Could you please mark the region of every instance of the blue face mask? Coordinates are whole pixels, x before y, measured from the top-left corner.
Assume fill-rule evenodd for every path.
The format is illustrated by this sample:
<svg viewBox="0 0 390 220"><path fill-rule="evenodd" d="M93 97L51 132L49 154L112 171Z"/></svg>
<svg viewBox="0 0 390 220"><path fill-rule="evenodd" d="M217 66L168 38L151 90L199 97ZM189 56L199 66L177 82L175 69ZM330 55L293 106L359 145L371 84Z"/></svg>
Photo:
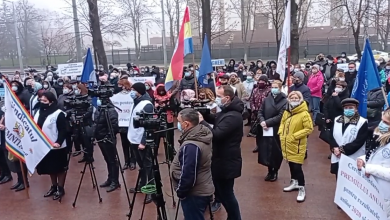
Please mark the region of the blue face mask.
<svg viewBox="0 0 390 220"><path fill-rule="evenodd" d="M253 81L253 80L252 76L247 76L247 81Z"/></svg>
<svg viewBox="0 0 390 220"><path fill-rule="evenodd" d="M130 92L130 96L132 99L136 99L137 97L137 92L133 90Z"/></svg>
<svg viewBox="0 0 390 220"><path fill-rule="evenodd" d="M189 72L185 72L185 76L188 77L192 74Z"/></svg>
<svg viewBox="0 0 390 220"><path fill-rule="evenodd" d="M101 100L97 100L97 106L101 106L102 102L101 104Z"/></svg>
<svg viewBox="0 0 390 220"><path fill-rule="evenodd" d="M145 86L147 91L148 90L151 88L149 86Z"/></svg>
<svg viewBox="0 0 390 220"><path fill-rule="evenodd" d="M379 131L382 133L387 133L389 130L390 126L386 124L382 121L381 121L378 126Z"/></svg>
<svg viewBox="0 0 390 220"><path fill-rule="evenodd" d="M344 115L347 117L351 117L355 114L355 110L353 109L344 109Z"/></svg>
<svg viewBox="0 0 390 220"><path fill-rule="evenodd" d="M277 95L280 94L280 90L277 88L271 88L271 92L273 95Z"/></svg>
<svg viewBox="0 0 390 220"><path fill-rule="evenodd" d="M182 132L183 131L180 123L178 121L177 123L177 127L180 132Z"/></svg>

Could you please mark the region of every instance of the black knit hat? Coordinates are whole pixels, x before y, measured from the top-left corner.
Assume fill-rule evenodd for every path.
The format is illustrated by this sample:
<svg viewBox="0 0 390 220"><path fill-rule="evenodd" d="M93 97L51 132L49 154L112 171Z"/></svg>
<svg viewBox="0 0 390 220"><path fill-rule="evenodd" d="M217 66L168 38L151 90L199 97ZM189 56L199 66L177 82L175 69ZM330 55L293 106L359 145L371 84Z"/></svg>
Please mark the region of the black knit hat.
<svg viewBox="0 0 390 220"><path fill-rule="evenodd" d="M144 95L146 92L146 88L144 83L138 82L134 84L133 83L132 88L141 95Z"/></svg>

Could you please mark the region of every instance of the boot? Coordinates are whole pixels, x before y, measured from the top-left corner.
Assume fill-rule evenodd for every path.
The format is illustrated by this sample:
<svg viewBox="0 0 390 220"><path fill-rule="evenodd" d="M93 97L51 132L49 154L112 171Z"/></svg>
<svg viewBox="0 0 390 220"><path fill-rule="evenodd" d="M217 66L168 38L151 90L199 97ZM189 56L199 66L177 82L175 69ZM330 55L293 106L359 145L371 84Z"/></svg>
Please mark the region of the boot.
<svg viewBox="0 0 390 220"><path fill-rule="evenodd" d="M15 183L13 186L12 185L10 189L13 190L17 189L21 184L22 183L19 182Z"/></svg>
<svg viewBox="0 0 390 220"><path fill-rule="evenodd" d="M275 182L278 178L278 174L279 173L276 172L272 173L269 181L271 182Z"/></svg>
<svg viewBox="0 0 390 220"><path fill-rule="evenodd" d="M100 185L101 188L108 187L111 185L111 181L110 180L106 180L105 182Z"/></svg>
<svg viewBox="0 0 390 220"><path fill-rule="evenodd" d="M141 192L140 188L136 189L137 188L130 188L129 192L132 193L137 193L135 192L140 193Z"/></svg>
<svg viewBox="0 0 390 220"><path fill-rule="evenodd" d="M136 164L134 163L130 163L129 168L131 170L135 170L136 168Z"/></svg>
<svg viewBox="0 0 390 220"><path fill-rule="evenodd" d="M45 199L47 197L53 196L58 190L57 186L51 186L51 187L47 193L45 194L44 195Z"/></svg>
<svg viewBox="0 0 390 220"><path fill-rule="evenodd" d="M146 195L145 204L148 204L152 202L152 196L149 194Z"/></svg>
<svg viewBox="0 0 390 220"><path fill-rule="evenodd" d="M57 200L61 199L65 194L65 191L63 187L58 186L58 189L56 193L54 194L53 199L53 200Z"/></svg>
<svg viewBox="0 0 390 220"><path fill-rule="evenodd" d="M305 187L303 186L298 186L298 190L299 190L297 198L297 202L304 202L305 200L306 195L305 191Z"/></svg>
<svg viewBox="0 0 390 220"><path fill-rule="evenodd" d="M270 181L271 179L272 174L269 172L264 179L266 181Z"/></svg>
<svg viewBox="0 0 390 220"><path fill-rule="evenodd" d="M19 185L15 190L15 192L17 192L25 190L25 186L26 187L23 183ZM29 185L26 186L29 187Z"/></svg>
<svg viewBox="0 0 390 220"><path fill-rule="evenodd" d="M290 181L290 185L284 188L283 191L286 192L290 192L298 189L298 181L293 179Z"/></svg>
<svg viewBox="0 0 390 220"><path fill-rule="evenodd" d="M114 191L119 188L120 188L120 184L118 183L113 183L115 182L111 183L109 187L107 188L106 192L109 193Z"/></svg>

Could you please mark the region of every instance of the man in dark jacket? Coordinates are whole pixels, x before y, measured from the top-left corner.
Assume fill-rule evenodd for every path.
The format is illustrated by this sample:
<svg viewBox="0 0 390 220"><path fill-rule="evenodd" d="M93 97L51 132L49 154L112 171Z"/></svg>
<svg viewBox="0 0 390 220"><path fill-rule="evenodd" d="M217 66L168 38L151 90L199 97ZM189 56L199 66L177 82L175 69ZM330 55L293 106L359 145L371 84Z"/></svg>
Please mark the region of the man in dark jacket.
<svg viewBox="0 0 390 220"><path fill-rule="evenodd" d="M130 142L131 150L135 153L137 165L141 168L139 172L141 176L140 181L137 188L131 188L130 191L132 193L140 192L140 188L146 185L146 184L153 179L151 170L152 168L152 151L149 146L146 146L146 130L142 127L135 128L133 121L134 118L137 117L136 113L143 111L147 113L154 113L154 106L151 98L146 91L146 87L144 83L136 83L132 85L132 90L130 94L134 101L134 106L131 113L131 117L127 136ZM152 199L149 193L145 201L146 204L151 203Z"/></svg>
<svg viewBox="0 0 390 220"><path fill-rule="evenodd" d="M348 70L345 74L345 82L347 83L350 94L352 94L352 90L356 79L357 74L356 65L354 62L352 62L348 64Z"/></svg>
<svg viewBox="0 0 390 220"><path fill-rule="evenodd" d="M330 55L328 55L327 58L327 63L322 66L323 68L322 72L326 78L324 78L325 83L326 82L334 77L337 69L337 65L334 62L334 58Z"/></svg>
<svg viewBox="0 0 390 220"><path fill-rule="evenodd" d="M179 142L181 146L180 146L178 154L176 154L171 166L170 171L172 174L172 184L176 190L177 196L181 199L181 203L185 219L204 219L204 213L207 207L210 203L210 199L214 192L214 188L212 179L211 168L212 147L211 145L213 136L212 133L208 127L201 124L199 124L200 118L197 111L187 107L178 114L178 128L182 133Z"/></svg>
<svg viewBox="0 0 390 220"><path fill-rule="evenodd" d="M379 87L368 92L367 97L367 117L369 130L373 131L378 125L381 120L382 114L382 110L385 103L385 98L383 95L381 88Z"/></svg>
<svg viewBox="0 0 390 220"><path fill-rule="evenodd" d="M221 202L225 208L228 214L228 219L241 220L239 205L233 191L235 179L241 176L242 162L241 151L241 147L240 147L243 135L243 124L242 113L244 109L244 104L234 93L233 89L228 85L218 87L216 102L221 109L220 113L205 116L206 121L214 125L212 129L213 137L213 141L212 170L213 180L215 188L215 195Z"/></svg>
<svg viewBox="0 0 390 220"><path fill-rule="evenodd" d="M28 90L24 88L21 82L17 81L12 81L11 84L12 88L11 88L15 93L19 99L26 109L29 109L30 107L30 100L32 95Z"/></svg>
<svg viewBox="0 0 390 220"><path fill-rule="evenodd" d="M264 180L273 182L277 180L278 174L283 158L281 151L281 146L279 137L277 133L280 125L283 114L286 108L287 103L286 95L281 92L282 84L280 81L274 81L272 84L271 93L265 98L261 107L259 113L260 124L258 128L259 133L256 136L256 143L258 147L258 163L259 163L268 167L268 173ZM263 135L263 130L268 130L272 128L273 134L271 135Z"/></svg>
<svg viewBox="0 0 390 220"><path fill-rule="evenodd" d="M0 180L0 184L4 184L9 182L13 179L9 168L7 163L8 157L8 152L5 146L5 131L4 120L1 120L0 129L1 140L0 151L0 167L1 171ZM0 118L3 118L4 116L4 112L0 110Z"/></svg>
<svg viewBox="0 0 390 220"><path fill-rule="evenodd" d="M290 88L290 91L298 91L302 93L304 99L308 105L309 107L309 103L311 96L311 92L309 87L303 83L305 76L303 75L305 74L300 71L297 71L293 76L293 84Z"/></svg>
<svg viewBox="0 0 390 220"><path fill-rule="evenodd" d="M195 82L194 75L190 69L186 67L183 68L184 74L184 78L180 81L179 92L180 92L187 89L195 90Z"/></svg>
<svg viewBox="0 0 390 220"><path fill-rule="evenodd" d="M115 108L112 104L109 98L107 103L104 103L108 100L103 100L103 103L99 106L97 110L99 113L95 114L96 117L94 121L96 125L95 129L94 136L100 148L104 158L107 164L108 172L108 179L99 187L108 187L106 192L111 192L115 190L120 187L119 180L119 166L118 161L115 150L117 141L115 137L118 132L119 128L118 121L118 114ZM112 128L112 132L109 128L110 125Z"/></svg>

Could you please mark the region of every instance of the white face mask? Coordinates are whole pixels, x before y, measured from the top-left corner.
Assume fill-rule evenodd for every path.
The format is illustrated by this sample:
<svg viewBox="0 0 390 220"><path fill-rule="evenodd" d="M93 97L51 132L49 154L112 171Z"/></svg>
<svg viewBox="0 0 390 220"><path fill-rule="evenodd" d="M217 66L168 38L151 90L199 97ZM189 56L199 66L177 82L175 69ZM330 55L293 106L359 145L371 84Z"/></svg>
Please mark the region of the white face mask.
<svg viewBox="0 0 390 220"><path fill-rule="evenodd" d="M300 103L299 101L290 101L290 105L293 107L295 107L301 104Z"/></svg>
<svg viewBox="0 0 390 220"><path fill-rule="evenodd" d="M12 86L12 91L17 91L18 89L18 87L16 86Z"/></svg>
<svg viewBox="0 0 390 220"><path fill-rule="evenodd" d="M335 88L335 92L338 93L342 92L344 90L341 88Z"/></svg>
<svg viewBox="0 0 390 220"><path fill-rule="evenodd" d="M339 78L339 81L345 81L345 78Z"/></svg>
<svg viewBox="0 0 390 220"><path fill-rule="evenodd" d="M47 85L43 85L43 86L46 90L49 86Z"/></svg>

